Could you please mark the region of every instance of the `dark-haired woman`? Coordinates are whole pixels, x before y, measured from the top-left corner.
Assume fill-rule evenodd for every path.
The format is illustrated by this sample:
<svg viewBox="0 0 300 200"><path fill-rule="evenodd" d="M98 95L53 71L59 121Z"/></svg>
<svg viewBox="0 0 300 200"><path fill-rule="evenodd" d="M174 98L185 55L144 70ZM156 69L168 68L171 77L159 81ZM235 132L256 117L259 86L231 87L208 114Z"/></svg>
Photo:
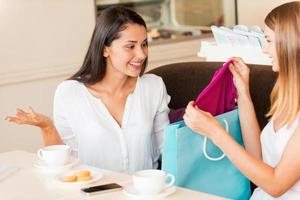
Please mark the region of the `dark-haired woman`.
<svg viewBox="0 0 300 200"><path fill-rule="evenodd" d="M57 87L54 100L54 125L43 115L34 111L28 112L18 109L16 116L6 117L10 121L21 124L29 124L37 126L42 129L45 145L59 144L64 143L70 146L74 153L83 163L106 169L128 173L144 169L156 168L161 151L163 136L163 128L169 123L168 116L169 109L168 105L170 98L167 93L164 83L160 77L150 74L143 75L147 61L148 50L146 24L142 18L132 10L121 7L113 7L105 10L98 16L96 25L86 57L82 66L76 73Z"/></svg>

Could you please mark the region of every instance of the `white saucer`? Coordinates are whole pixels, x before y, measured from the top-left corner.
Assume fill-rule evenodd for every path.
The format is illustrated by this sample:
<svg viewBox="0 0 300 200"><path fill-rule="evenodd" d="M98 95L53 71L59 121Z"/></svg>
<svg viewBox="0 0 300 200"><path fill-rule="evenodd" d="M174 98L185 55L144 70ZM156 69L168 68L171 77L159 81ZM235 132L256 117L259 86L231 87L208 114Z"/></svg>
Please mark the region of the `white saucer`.
<svg viewBox="0 0 300 200"><path fill-rule="evenodd" d="M147 194L147 195L139 193L133 185L128 185L130 186L125 187L123 191L124 191L124 194L130 199L135 200L151 200L156 199L154 200L159 200L163 199L172 194L176 191L176 187L174 186L171 187L164 190L157 194Z"/></svg>
<svg viewBox="0 0 300 200"><path fill-rule="evenodd" d="M102 170L92 167L85 166L81 166L77 168L61 174L57 175L54 179L55 182L59 184L61 184L67 186L81 186L96 182L96 181L100 180L103 176L103 174ZM62 178L66 176L70 176L76 174L76 172L81 171L83 170L89 170L91 174L92 178L92 179L84 181L72 182L66 182L62 181Z"/></svg>
<svg viewBox="0 0 300 200"><path fill-rule="evenodd" d="M35 161L34 161L33 165L38 168L43 170L56 172L60 172L70 169L79 163L79 160L76 158L72 157L65 165L61 166L48 166L44 161L39 159Z"/></svg>

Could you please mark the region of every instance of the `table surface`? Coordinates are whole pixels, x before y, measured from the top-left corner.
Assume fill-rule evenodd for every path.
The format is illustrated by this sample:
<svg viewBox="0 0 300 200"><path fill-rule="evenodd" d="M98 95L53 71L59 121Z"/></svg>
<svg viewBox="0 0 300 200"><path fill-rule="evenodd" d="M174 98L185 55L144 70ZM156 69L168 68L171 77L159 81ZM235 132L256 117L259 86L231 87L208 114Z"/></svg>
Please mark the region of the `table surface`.
<svg viewBox="0 0 300 200"><path fill-rule="evenodd" d="M10 152L0 153L0 165L10 165L18 167L19 169L11 175L0 181L0 199L11 200L65 200L87 200L85 199L94 200L114 200L118 199L122 200L128 199L123 191L117 191L106 193L93 195L89 197L80 193L80 187L68 186L55 184L54 179L57 175L48 171L43 170L36 167L32 164L37 160L37 156L35 154L23 151L12 151ZM216 200L220 200L225 198L177 187L176 192L165 198L167 200L176 200L195 199ZM130 175L104 170L102 170L104 174L103 178L84 187L115 182L125 187L133 183Z"/></svg>

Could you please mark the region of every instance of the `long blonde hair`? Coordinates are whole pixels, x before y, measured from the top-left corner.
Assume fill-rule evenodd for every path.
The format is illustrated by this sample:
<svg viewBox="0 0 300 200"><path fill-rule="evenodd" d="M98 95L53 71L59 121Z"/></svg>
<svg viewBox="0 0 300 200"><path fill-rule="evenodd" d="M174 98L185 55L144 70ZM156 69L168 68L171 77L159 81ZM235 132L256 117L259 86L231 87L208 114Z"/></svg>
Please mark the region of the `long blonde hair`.
<svg viewBox="0 0 300 200"><path fill-rule="evenodd" d="M273 9L265 18L265 24L274 31L276 40L276 48L279 70L278 77L271 94L271 107L266 116L273 116L274 120L280 118L281 124L290 124L299 112L300 108L300 1L289 2Z"/></svg>

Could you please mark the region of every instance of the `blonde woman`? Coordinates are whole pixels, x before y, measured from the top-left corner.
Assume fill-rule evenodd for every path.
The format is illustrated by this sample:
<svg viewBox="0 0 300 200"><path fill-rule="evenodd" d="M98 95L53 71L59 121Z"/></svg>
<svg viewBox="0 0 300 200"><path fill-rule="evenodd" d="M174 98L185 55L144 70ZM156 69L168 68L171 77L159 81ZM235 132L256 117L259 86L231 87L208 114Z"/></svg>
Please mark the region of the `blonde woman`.
<svg viewBox="0 0 300 200"><path fill-rule="evenodd" d="M288 199L300 199L300 119L300 18L300 1L296 1L281 5L270 12L265 19L265 33L267 41L264 52L268 53L273 60L272 70L278 73L277 81L271 93L271 107L267 115L271 117L269 122L261 132L259 127L250 95L249 86L249 67L239 58L233 58L233 65L230 66L238 92L238 102L241 127L246 150L239 145L210 114L205 112L194 106L194 101L188 104L184 118L185 123L192 129L197 132L205 135L210 138L245 175L259 187L255 190L251 198L253 200Z"/></svg>

